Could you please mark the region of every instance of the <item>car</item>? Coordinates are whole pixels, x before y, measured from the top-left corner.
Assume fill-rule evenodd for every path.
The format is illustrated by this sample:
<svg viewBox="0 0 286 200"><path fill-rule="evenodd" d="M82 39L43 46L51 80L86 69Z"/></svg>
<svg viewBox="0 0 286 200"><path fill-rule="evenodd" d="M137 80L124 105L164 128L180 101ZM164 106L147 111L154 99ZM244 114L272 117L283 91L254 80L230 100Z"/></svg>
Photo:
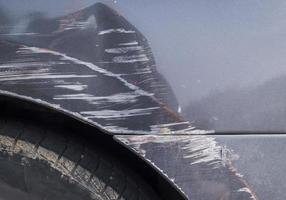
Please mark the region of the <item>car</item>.
<svg viewBox="0 0 286 200"><path fill-rule="evenodd" d="M3 3L0 7L0 147L0 199L63 200L67 199L134 200L181 200L186 199L211 200L251 200L267 196L270 183L261 186L262 179L261 174L269 169L266 164L254 164L253 158L258 155L256 149L262 148L265 137L257 137L247 138L247 134L241 135L233 130L231 139L226 132L212 131L219 118L210 112L202 112L209 101L208 99L190 106L189 110L199 113L200 118L189 120L188 115L184 115L172 86L157 68L156 58L146 37L124 16L124 12L114 8L113 4L97 3L74 9L62 9L61 3L47 3L28 5L26 1L15 0ZM282 149L284 138L279 136L280 145ZM272 137L273 142L268 144L277 144L277 137ZM235 147L240 154L235 153L229 146ZM70 1L64 0L63 5L71 5ZM236 164L240 155L242 162ZM10 12L6 12L5 6L10 8ZM21 12L21 6L27 10ZM231 116L224 120L231 120ZM247 175L241 175L241 171Z"/></svg>

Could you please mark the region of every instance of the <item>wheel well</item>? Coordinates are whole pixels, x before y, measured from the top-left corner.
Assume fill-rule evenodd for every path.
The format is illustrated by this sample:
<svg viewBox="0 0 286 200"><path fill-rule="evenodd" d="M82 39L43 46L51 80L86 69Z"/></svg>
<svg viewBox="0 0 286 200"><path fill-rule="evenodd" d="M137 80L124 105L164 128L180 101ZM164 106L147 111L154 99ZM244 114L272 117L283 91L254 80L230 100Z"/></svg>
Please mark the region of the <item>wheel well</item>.
<svg viewBox="0 0 286 200"><path fill-rule="evenodd" d="M87 140L111 152L124 163L128 163L128 166L141 176L155 191L159 196L163 200L171 199L182 200L186 198L176 186L162 174L131 150L114 140L112 135L105 133L100 129L74 117L62 111L60 111L55 108L40 104L39 102L18 98L16 96L6 95L0 95L0 106L1 110L0 115L3 115L28 120L33 120L33 122L45 126L49 126L65 128L65 129L70 130L75 133L81 133L73 136L79 137Z"/></svg>

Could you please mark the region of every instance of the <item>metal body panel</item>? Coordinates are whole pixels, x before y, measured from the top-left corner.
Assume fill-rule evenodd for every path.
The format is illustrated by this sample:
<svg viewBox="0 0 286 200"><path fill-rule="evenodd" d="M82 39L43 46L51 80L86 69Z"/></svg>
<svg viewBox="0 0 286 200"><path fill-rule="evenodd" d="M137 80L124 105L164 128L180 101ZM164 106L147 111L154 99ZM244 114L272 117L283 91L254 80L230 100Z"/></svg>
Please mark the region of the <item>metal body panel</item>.
<svg viewBox="0 0 286 200"><path fill-rule="evenodd" d="M209 199L218 200L239 200L258 199L254 191L253 191L248 183L235 167L232 162L233 152L221 145L216 141L218 138L210 136L195 135L173 136L115 136L117 140L133 149L144 158L163 171L163 173L177 185L191 199L201 199L205 200Z"/></svg>
<svg viewBox="0 0 286 200"><path fill-rule="evenodd" d="M1 29L0 41L0 95L8 96L42 105L64 113L96 127L109 134L159 134L174 133L184 131L193 131L193 126L177 114L178 105L175 97L168 83L156 70L155 62L147 41L141 33L121 16L110 8L101 3L64 17L47 19L39 17L31 17L24 31L17 33L5 32L5 29ZM16 23L14 29L18 29ZM160 170L156 171L161 174Z"/></svg>
<svg viewBox="0 0 286 200"><path fill-rule="evenodd" d="M163 169L165 174L171 179L188 195L190 199L211 199L215 200L226 199L272 199L274 200L285 199L285 153L284 155L286 138L284 135L237 135L235 136L227 135L225 136L122 136L115 136L120 141L129 146L146 159L152 161L158 168Z"/></svg>
<svg viewBox="0 0 286 200"><path fill-rule="evenodd" d="M30 19L25 31L20 33L8 33L2 34L1 41L0 90L46 102L53 106L57 106L69 111L75 116L79 116L111 133L137 133L141 134L150 133L154 134L193 129L192 125L177 114L178 104L174 95L169 85L162 76L157 72L154 59L146 39L136 28L125 20L122 16L103 4L95 4L95 5L64 17L49 19L38 17Z"/></svg>
<svg viewBox="0 0 286 200"><path fill-rule="evenodd" d="M285 193L285 182L286 178L285 173L286 167L285 162L286 158L285 154L285 150L286 135L253 135L243 136L239 135L237 136L221 136L217 137L218 141L223 144L234 152L233 161L232 163L248 182L251 187L256 192L258 199L267 199L278 200L286 198Z"/></svg>
<svg viewBox="0 0 286 200"><path fill-rule="evenodd" d="M46 18L42 16L35 16L27 18L28 22L23 32L12 33L4 29L0 37L0 94L20 98L42 104L51 108L68 114L74 117L99 128L104 132L114 135L115 140L127 147L132 149L160 173L164 174L169 180L173 180L191 199L237 199L241 200L258 199L251 187L239 173L231 160L232 152L218 143L217 140L225 139L220 137L201 135L210 132L195 129L190 122L180 117L178 103L168 83L157 71L152 53L145 37L132 25L118 13L103 4L95 4L95 5L63 17L53 18Z"/></svg>

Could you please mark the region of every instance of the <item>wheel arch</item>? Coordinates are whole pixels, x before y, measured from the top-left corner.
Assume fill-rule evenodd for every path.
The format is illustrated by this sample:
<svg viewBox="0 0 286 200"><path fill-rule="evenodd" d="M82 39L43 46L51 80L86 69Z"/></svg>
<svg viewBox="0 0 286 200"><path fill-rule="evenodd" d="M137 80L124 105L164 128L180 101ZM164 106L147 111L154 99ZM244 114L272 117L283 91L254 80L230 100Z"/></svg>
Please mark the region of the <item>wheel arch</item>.
<svg viewBox="0 0 286 200"><path fill-rule="evenodd" d="M108 151L112 151L122 162L127 163L129 167L137 173L152 187L162 200L172 199L181 200L188 199L179 188L158 169L149 162L126 146L118 142L114 139L113 135L107 132L86 120L74 115L68 111L56 106L34 99L28 98L11 93L0 93L0 106L1 110L0 115L8 115L14 117L24 117L27 119L32 120L38 123L51 124L54 126L65 126L62 128L72 128L77 133L80 129L81 137L93 143L102 144L104 148L108 147Z"/></svg>

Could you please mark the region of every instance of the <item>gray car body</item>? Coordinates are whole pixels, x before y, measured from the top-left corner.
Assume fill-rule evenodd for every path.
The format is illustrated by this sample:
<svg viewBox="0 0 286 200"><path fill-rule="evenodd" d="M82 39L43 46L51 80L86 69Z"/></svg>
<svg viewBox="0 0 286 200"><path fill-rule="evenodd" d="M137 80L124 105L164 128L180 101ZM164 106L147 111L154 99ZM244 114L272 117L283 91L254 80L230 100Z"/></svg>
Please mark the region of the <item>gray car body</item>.
<svg viewBox="0 0 286 200"><path fill-rule="evenodd" d="M24 32L16 33L3 29L0 40L0 95L31 102L55 110L86 124L100 130L107 135L111 135L115 142L120 144L145 161L146 165L156 171L162 177L184 198L195 199L259 199L249 184L233 164L235 154L226 147L219 144L227 140L222 136L215 136L212 131L197 130L192 124L182 118L178 112L178 104L169 84L156 70L156 64L147 40L140 32L121 15L104 4L95 5L71 14L56 18L46 18L42 16L34 16L29 18L29 23Z"/></svg>

